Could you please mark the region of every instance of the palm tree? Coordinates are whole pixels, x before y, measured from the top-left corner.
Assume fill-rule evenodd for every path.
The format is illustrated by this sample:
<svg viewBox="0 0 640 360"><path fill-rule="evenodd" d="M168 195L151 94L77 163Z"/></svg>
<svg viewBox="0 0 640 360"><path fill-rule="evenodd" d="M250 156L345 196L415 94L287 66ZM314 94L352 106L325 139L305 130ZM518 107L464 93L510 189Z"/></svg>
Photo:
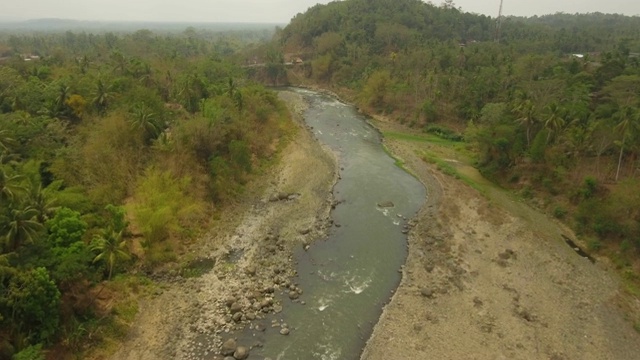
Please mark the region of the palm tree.
<svg viewBox="0 0 640 360"><path fill-rule="evenodd" d="M63 112L66 106L66 103L69 96L70 88L64 84L60 84L58 90L58 94L55 101L55 105L56 105L59 112Z"/></svg>
<svg viewBox="0 0 640 360"><path fill-rule="evenodd" d="M548 113L544 125L549 131L547 138L547 143L548 143L552 135L558 135L564 126L565 124L564 111L557 103L553 102L546 107Z"/></svg>
<svg viewBox="0 0 640 360"><path fill-rule="evenodd" d="M94 263L102 260L106 263L108 270L108 280L111 280L113 269L117 261L124 260L128 260L130 257L126 241L124 238L124 229L116 231L110 226L100 235L95 237L90 250L98 252L93 261Z"/></svg>
<svg viewBox="0 0 640 360"><path fill-rule="evenodd" d="M84 56L77 58L76 59L76 63L78 66L82 74L85 74L90 65L91 62L87 56L88 55L84 55Z"/></svg>
<svg viewBox="0 0 640 360"><path fill-rule="evenodd" d="M142 130L144 135L145 140L153 139L157 136L159 132L159 128L155 121L155 114L151 112L149 108L143 104L143 105L135 107L133 111L133 117L131 123L135 129Z"/></svg>
<svg viewBox="0 0 640 360"><path fill-rule="evenodd" d="M92 104L96 107L101 114L105 112L111 98L112 98L112 94L109 90L109 88L100 78L96 84L95 96L92 100Z"/></svg>
<svg viewBox="0 0 640 360"><path fill-rule="evenodd" d="M50 194L47 193L46 189L43 189L42 184L38 182L37 184L31 183L27 193L28 199L30 206L38 211L37 219L41 223L43 223L50 218L57 208L57 206L55 206L56 200L52 198Z"/></svg>
<svg viewBox="0 0 640 360"><path fill-rule="evenodd" d="M20 175L13 175L9 174L3 166L0 166L0 199L2 203L10 203L14 201L18 193L22 192L25 189L21 186L20 182L24 177Z"/></svg>
<svg viewBox="0 0 640 360"><path fill-rule="evenodd" d="M619 121L615 128L616 131L621 134L620 146L620 150L616 174L615 181L618 181L626 140L636 132L640 126L640 110L627 106L625 106L616 113L616 117Z"/></svg>
<svg viewBox="0 0 640 360"><path fill-rule="evenodd" d="M0 152L8 152L12 149L10 148L15 144L15 140L11 137L10 131L6 129L0 129Z"/></svg>
<svg viewBox="0 0 640 360"><path fill-rule="evenodd" d="M41 223L37 221L38 211L29 205L23 208L12 209L10 212L10 216L7 228L8 230L4 240L4 248L5 252L15 251L21 244L27 241L33 242L33 237L45 227Z"/></svg>
<svg viewBox="0 0 640 360"><path fill-rule="evenodd" d="M122 75L124 75L127 71L127 59L119 50L115 50L110 54L110 58L113 63L113 70L118 72Z"/></svg>
<svg viewBox="0 0 640 360"><path fill-rule="evenodd" d="M533 127L537 122L535 115L536 110L534 105L529 98L520 102L515 106L513 110L516 114L517 117L516 122L525 127L526 131L527 147L528 149L530 147L531 139L531 131Z"/></svg>

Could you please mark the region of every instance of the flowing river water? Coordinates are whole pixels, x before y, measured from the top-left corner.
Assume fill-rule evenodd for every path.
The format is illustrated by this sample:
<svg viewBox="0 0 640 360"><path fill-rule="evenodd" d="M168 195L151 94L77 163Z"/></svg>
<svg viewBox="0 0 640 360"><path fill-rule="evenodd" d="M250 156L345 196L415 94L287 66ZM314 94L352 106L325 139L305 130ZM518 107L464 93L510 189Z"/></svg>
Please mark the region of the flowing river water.
<svg viewBox="0 0 640 360"><path fill-rule="evenodd" d="M295 89L310 105L303 117L318 140L337 154L340 170L340 179L334 187L334 197L340 202L332 212L332 218L335 224L327 238L316 240L308 251L299 250L294 256L297 263L298 277L294 280L305 291L299 300L304 300L304 305L283 298L284 312L272 317L273 321L285 322L291 331L287 336L280 335L278 327L268 327L265 332L246 331L242 337L253 342L261 342L263 346L252 351L250 359L266 358L287 360L334 359L358 359L364 345L381 314L383 306L389 299L400 280L399 270L406 259L407 241L403 227L425 202L426 190L420 182L395 165L395 161L383 150L379 133L351 106L340 102L334 98L308 90Z"/></svg>

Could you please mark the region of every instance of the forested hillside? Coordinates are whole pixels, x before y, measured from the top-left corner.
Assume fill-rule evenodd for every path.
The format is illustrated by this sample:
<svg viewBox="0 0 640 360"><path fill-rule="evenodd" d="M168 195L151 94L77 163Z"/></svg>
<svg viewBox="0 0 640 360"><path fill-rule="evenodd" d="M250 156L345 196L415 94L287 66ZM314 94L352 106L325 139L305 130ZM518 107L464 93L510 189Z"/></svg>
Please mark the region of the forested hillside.
<svg viewBox="0 0 640 360"><path fill-rule="evenodd" d="M498 33L495 18L461 12L451 1L437 7L417 0L352 0L316 6L297 16L279 34L275 44L286 56L299 57L305 61L289 70L289 81L328 87L353 100L367 112L384 115L398 122L457 141L463 141L475 155L478 167L486 176L507 187L512 188L536 205L573 225L593 250L603 250L611 255L618 266L634 274L640 274L636 255L640 247L640 170L640 18L596 13L580 15L559 14L532 18L505 18Z"/></svg>
<svg viewBox="0 0 640 360"><path fill-rule="evenodd" d="M130 34L107 33L99 35L83 33L0 35L0 359L42 359L41 348L53 348L48 357L59 359L66 352L82 353L87 346L123 332L136 313L136 301L129 294L144 290L145 278L133 274L174 261L185 245L205 227L210 218L243 191L244 185L278 149L281 137L288 131L289 113L273 93L244 79L243 71L222 58L236 51L238 44L247 45L246 38L215 37L215 41L191 28L181 34L159 35L144 29Z"/></svg>

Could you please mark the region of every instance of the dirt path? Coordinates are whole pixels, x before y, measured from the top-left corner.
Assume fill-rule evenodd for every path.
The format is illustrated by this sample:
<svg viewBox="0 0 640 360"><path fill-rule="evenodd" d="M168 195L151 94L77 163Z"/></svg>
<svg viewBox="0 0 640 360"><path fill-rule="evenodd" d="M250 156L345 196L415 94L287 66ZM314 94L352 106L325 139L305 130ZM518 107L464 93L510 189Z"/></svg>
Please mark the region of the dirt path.
<svg viewBox="0 0 640 360"><path fill-rule="evenodd" d="M215 265L211 271L197 278L167 277L163 283L164 291L153 298L142 301L138 316L126 340L112 357L113 360L198 359L218 351L223 339L229 337L228 333L246 326L248 319L260 318L264 313L281 311L281 307L273 301L272 293L289 285L289 279L295 274L290 253L294 247L303 245L322 236L330 225L329 216L332 201L331 190L337 178L335 158L313 139L310 132L305 130L300 115L306 105L301 97L291 92L283 92L279 95L288 103L300 129L282 153L280 163L271 173L262 178L268 184L255 186L239 205L229 210L214 229L191 250L195 257L215 260ZM239 306L238 319L232 319L231 302Z"/></svg>
<svg viewBox="0 0 640 360"><path fill-rule="evenodd" d="M408 259L404 270L402 283L384 313L362 355L363 360L400 358L407 359L598 359L632 360L640 358L640 336L615 305L619 287L615 274L610 274L604 266L581 257L565 244L560 235L574 236L570 231L525 205L514 201L502 191L489 189L487 198L462 182L442 173L415 155L424 144L386 139L386 146L395 154L429 187L428 205L418 214L418 224L410 234ZM466 174L479 177L473 168L455 164ZM382 128L390 126L384 123L375 123Z"/></svg>

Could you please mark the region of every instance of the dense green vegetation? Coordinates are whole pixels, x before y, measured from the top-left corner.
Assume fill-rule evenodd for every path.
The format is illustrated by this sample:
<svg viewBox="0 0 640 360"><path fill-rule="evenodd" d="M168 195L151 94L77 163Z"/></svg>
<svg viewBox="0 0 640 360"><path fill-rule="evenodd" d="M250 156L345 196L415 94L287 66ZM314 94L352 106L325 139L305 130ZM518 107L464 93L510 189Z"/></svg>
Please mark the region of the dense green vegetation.
<svg viewBox="0 0 640 360"><path fill-rule="evenodd" d="M416 0L351 0L316 6L297 16L281 31L273 45L280 48L285 57L303 57L305 64L290 68L289 78L292 83L312 83L331 88L356 102L365 111L384 115L410 126L453 139L463 138L476 154L478 168L490 179L518 191L536 205L572 224L594 249L608 250L622 267L631 269L640 248L640 181L638 177L640 146L640 18L596 13L580 15L559 14L532 18L505 18L498 39L494 19L462 12L450 1L439 7Z"/></svg>
<svg viewBox="0 0 640 360"><path fill-rule="evenodd" d="M128 274L170 263L215 213L241 193L246 182L278 149L279 140L288 128L288 113L275 94L245 79L242 69L231 65L223 56L234 53L238 44L248 44L245 38L236 42L217 37L211 40L191 28L181 34L159 35L146 30L124 35L79 33L3 35L0 40L0 130L0 358L40 358L41 350L55 346L50 358L60 358L66 351L79 352L89 344L122 331L135 312L135 301L126 301L146 279Z"/></svg>
<svg viewBox="0 0 640 360"><path fill-rule="evenodd" d="M474 153L483 174L574 226L594 249L606 252L635 279L640 241L640 18L601 14L567 15L504 19L499 37L491 17L460 12L450 0L440 7L415 0L351 0L314 6L277 32L274 42L261 47L254 44L267 36L265 31L217 34L192 28L180 33L140 31L129 33L100 32L0 33L0 358L40 359L45 348L53 358L69 352L82 353L89 345L123 332L137 309L130 293L143 291L148 280L139 274L172 261L215 213L242 193L244 185L278 149L279 140L287 130L288 113L273 93L246 79L245 71L272 85L284 82L315 84L338 91L367 111L383 115L425 132L425 138L438 138ZM246 69L230 64L254 65Z"/></svg>

